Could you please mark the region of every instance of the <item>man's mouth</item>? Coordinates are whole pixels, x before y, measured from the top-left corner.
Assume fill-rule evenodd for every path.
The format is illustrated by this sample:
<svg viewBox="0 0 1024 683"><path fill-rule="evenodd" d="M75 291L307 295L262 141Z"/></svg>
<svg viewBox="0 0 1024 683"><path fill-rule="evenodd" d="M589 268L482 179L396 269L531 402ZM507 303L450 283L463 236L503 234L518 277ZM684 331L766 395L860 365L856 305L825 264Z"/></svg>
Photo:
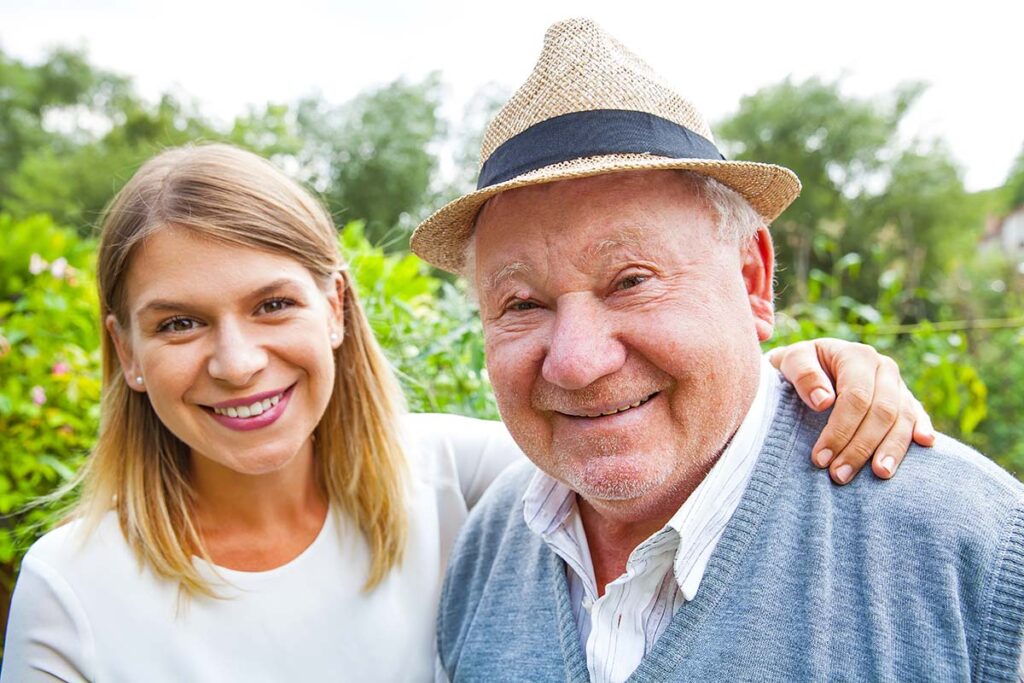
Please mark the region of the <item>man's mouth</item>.
<svg viewBox="0 0 1024 683"><path fill-rule="evenodd" d="M572 417L578 417L595 418L613 415L631 410L640 407L654 398L661 392L659 391L651 394L634 402L620 406L596 412L576 411L569 412L559 411L563 414Z"/></svg>

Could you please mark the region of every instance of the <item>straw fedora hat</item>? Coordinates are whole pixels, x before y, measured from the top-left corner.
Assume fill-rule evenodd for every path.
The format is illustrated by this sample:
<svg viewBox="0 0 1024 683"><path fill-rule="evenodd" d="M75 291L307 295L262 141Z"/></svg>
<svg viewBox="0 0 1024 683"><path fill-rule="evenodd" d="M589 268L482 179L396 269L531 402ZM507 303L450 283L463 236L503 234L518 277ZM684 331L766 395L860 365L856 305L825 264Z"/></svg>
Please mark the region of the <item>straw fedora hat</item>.
<svg viewBox="0 0 1024 683"><path fill-rule="evenodd" d="M668 87L648 65L589 19L572 19L553 24L546 33L542 52L531 75L496 115L485 132L480 155L481 166L477 190L448 203L418 226L411 239L412 251L431 264L451 272L460 273L477 212L490 197L514 188L613 172L653 169L688 169L713 178L740 193L769 224L799 195L801 185L796 175L788 169L771 164L726 160L716 147L708 122L691 104Z"/></svg>

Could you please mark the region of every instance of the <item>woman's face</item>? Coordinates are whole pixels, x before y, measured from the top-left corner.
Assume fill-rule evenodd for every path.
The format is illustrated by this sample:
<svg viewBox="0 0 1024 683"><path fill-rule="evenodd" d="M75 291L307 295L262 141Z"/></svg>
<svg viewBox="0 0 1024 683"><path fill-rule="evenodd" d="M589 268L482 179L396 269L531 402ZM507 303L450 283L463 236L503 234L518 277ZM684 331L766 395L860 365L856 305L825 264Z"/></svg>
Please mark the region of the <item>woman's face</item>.
<svg viewBox="0 0 1024 683"><path fill-rule="evenodd" d="M342 296L343 279L337 275L326 290L303 265L287 257L263 251L219 243L190 234L182 228L167 227L138 246L126 278L128 328L120 329L112 316L105 322L116 343L126 379L133 389L146 392L159 419L191 449L193 459L202 458L242 474L264 474L279 471L311 454L311 434L326 409L334 383L333 350L343 337Z"/></svg>

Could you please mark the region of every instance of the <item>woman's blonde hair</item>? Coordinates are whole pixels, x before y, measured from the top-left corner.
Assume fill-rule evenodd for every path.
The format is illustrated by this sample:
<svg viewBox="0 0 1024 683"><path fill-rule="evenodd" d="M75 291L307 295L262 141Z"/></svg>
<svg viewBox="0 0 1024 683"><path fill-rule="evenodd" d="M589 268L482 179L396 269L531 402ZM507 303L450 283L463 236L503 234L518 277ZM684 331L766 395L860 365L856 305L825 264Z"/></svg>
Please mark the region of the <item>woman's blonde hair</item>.
<svg viewBox="0 0 1024 683"><path fill-rule="evenodd" d="M318 482L331 505L348 516L364 534L373 556L366 587L372 589L401 559L407 528L404 494L405 462L397 430L404 405L399 385L370 328L340 254L335 227L322 205L272 164L254 154L220 143L169 149L145 163L110 203L103 221L97 268L102 320L112 313L122 328L129 324L124 283L134 250L148 236L168 225L184 228L207 239L287 256L306 267L323 284L340 271L344 280L344 339L335 353L335 384L328 406L313 435ZM189 448L161 423L145 394L131 390L125 381L110 333L103 330L103 391L100 436L80 478L83 496L73 514L86 520L90 529L111 509L116 510L122 532L135 553L160 576L176 581L189 593L215 594L193 565L194 554L209 559L194 517L194 494L189 481Z"/></svg>

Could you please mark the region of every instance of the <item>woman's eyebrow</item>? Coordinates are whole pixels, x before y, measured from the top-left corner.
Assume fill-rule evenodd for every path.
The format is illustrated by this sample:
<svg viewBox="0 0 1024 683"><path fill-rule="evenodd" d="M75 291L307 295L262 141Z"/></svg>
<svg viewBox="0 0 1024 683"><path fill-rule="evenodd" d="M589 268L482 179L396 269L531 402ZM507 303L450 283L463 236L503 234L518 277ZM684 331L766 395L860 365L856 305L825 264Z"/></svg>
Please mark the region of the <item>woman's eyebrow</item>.
<svg viewBox="0 0 1024 683"><path fill-rule="evenodd" d="M141 316L147 313L177 311L190 307L189 304L168 299L158 298L145 303L136 310L136 316ZM264 297L288 286L301 286L297 280L285 277L280 278L258 288L250 294L249 298L256 299Z"/></svg>
<svg viewBox="0 0 1024 683"><path fill-rule="evenodd" d="M294 279L285 277L286 278L280 278L270 283L259 288L252 293L251 298L261 298L289 285L294 285L298 287L302 287L300 283Z"/></svg>

